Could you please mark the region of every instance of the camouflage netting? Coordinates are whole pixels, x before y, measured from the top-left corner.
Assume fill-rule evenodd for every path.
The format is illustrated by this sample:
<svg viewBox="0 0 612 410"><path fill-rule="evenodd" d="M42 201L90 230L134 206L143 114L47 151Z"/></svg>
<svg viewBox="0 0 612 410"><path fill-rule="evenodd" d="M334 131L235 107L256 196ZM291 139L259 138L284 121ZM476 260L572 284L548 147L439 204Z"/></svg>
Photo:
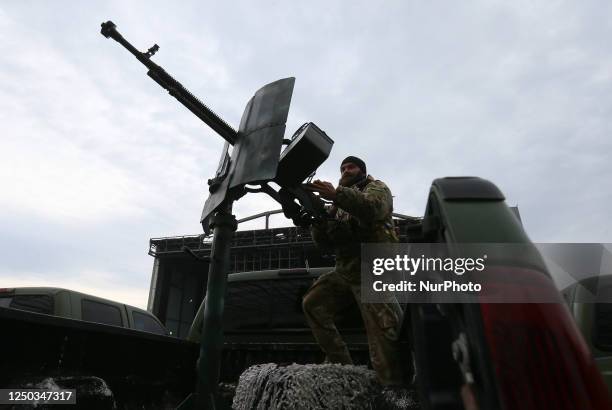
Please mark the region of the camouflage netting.
<svg viewBox="0 0 612 410"><path fill-rule="evenodd" d="M306 365L293 364L286 366L279 366L273 363L251 366L241 375L233 401L234 410L271 409L408 409L417 409L413 392L405 389L391 391L385 390L377 383L374 372L363 366L345 366L336 364Z"/></svg>

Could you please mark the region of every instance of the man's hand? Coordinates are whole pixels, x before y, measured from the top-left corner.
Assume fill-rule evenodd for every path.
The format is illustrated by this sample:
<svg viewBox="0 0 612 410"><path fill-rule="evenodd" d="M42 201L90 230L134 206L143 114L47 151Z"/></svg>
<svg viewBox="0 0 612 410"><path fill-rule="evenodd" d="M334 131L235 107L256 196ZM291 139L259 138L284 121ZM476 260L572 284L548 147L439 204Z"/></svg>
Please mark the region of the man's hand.
<svg viewBox="0 0 612 410"><path fill-rule="evenodd" d="M322 198L333 201L336 199L336 189L330 182L324 181L316 180L311 183L305 184L306 189L312 192L317 192Z"/></svg>

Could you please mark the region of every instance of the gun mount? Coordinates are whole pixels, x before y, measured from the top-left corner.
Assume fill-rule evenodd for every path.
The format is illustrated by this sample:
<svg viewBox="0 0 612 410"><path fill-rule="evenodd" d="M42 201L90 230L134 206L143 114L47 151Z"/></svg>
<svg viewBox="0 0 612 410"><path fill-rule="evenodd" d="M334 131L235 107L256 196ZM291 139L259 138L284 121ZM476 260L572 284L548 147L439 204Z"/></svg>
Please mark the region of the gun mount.
<svg viewBox="0 0 612 410"><path fill-rule="evenodd" d="M206 233L210 230L210 218L226 199L238 199L247 192L265 192L280 203L283 208L285 216L301 226L309 225L313 219L324 217L325 213L312 194L302 188L301 182L308 176L314 173L329 155L334 141L313 123L307 123L298 129L291 140L283 139L295 78L282 79L262 87L246 105L238 132L195 96L179 82L151 59L161 48L155 44L145 52L139 51L117 31L116 26L111 20L101 24L101 34L118 42L148 68L147 75L165 89L182 104L208 125L226 141L216 175L209 180L210 195L204 207L201 222ZM267 184L273 181L281 185L281 192L275 190ZM244 188L248 185L259 185L259 189ZM235 146L230 159L229 144ZM280 153L283 144L289 145Z"/></svg>
<svg viewBox="0 0 612 410"><path fill-rule="evenodd" d="M204 205L200 221L206 234L212 229L214 233L206 296L197 316L203 312L202 336L200 342L200 358L197 365L198 381L194 392L180 405L182 409L200 408L215 409L223 335L222 321L229 260L229 252L232 236L237 227L236 219L232 212L233 202L249 192L264 192L281 204L284 214L298 225L304 226L319 218L325 218L327 214L321 201L302 186L302 181L317 170L329 155L333 142L325 133L312 123L307 123L296 132L291 140L284 139L285 130L295 79L287 78L270 83L257 91L247 104L237 131L210 109L161 67L150 60L160 48L156 43L145 52L140 52L121 35L112 20L101 24L101 34L118 42L148 68L147 74L194 114L208 125L226 141L215 176L208 181L210 194ZM277 192L269 182L276 182L281 188ZM288 145L281 155L282 144ZM229 155L229 145L233 145L232 153Z"/></svg>

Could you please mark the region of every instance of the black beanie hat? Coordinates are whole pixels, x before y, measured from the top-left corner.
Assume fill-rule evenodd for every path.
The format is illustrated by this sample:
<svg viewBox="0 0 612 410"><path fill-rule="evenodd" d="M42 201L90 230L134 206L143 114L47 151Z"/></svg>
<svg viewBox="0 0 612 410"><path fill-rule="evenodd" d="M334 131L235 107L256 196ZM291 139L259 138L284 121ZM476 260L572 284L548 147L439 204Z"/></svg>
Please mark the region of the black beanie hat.
<svg viewBox="0 0 612 410"><path fill-rule="evenodd" d="M348 156L342 161L341 166L349 162L354 164L365 174L367 174L367 171L365 162L359 158L354 156Z"/></svg>

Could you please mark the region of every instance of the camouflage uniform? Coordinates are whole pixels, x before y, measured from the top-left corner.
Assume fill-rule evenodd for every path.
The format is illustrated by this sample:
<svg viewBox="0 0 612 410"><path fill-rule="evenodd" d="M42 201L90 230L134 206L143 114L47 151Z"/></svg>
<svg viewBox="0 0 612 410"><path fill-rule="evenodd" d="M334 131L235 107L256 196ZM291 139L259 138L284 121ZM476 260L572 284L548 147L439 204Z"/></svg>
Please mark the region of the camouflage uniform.
<svg viewBox="0 0 612 410"><path fill-rule="evenodd" d="M352 302L352 298L358 302L368 337L371 361L381 383L385 385L402 384L402 374L399 362L399 350L398 339L402 316L401 308L392 295L387 303L361 303L361 282L360 261L361 243L386 242L398 242L392 218L392 196L388 187L382 182L368 176L366 180L353 187L337 187L335 218L313 226L312 233L315 243L321 248L333 249L336 256L336 265L334 270L323 275L313 284L304 297L303 308L307 320L317 341L327 356L326 360L333 363L352 364L349 352L334 323L334 315Z"/></svg>

